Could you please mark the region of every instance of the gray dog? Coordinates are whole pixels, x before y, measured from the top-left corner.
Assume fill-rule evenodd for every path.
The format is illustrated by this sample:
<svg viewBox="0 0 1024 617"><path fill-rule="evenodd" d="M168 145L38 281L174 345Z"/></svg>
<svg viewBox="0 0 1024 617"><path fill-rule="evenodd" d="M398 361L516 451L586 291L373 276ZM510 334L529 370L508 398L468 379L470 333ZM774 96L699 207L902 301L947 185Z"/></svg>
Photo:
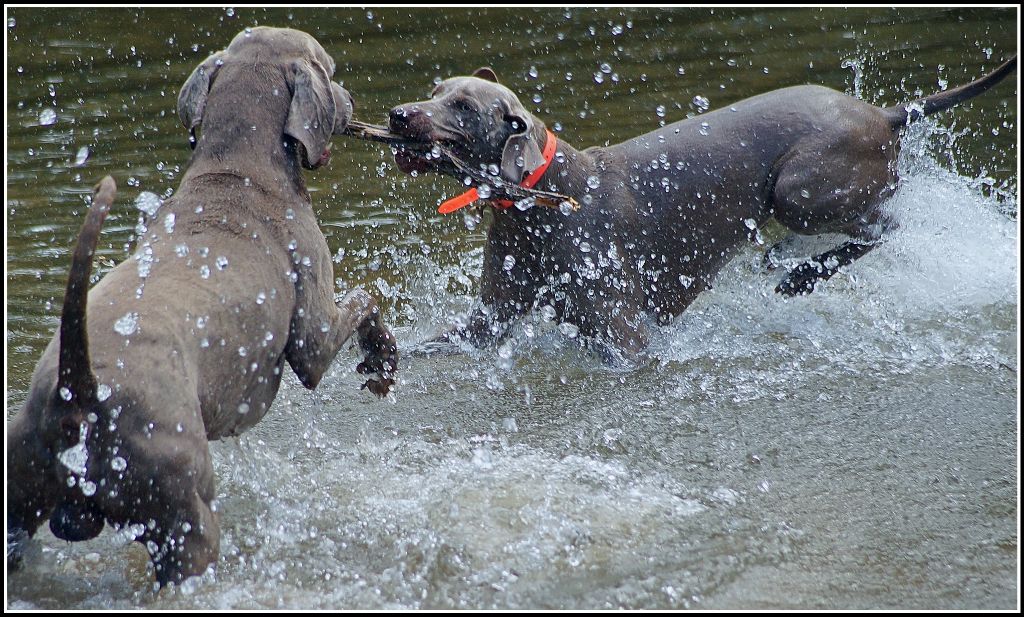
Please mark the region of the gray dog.
<svg viewBox="0 0 1024 617"><path fill-rule="evenodd" d="M649 344L645 315L667 324L705 290L742 243L771 217L797 234L844 233L853 239L791 270L775 291L787 296L810 293L815 286L872 249L891 222L878 206L897 188L896 162L900 130L912 119L944 109L984 92L1014 70L1017 56L975 82L898 107L880 108L825 87L807 85L772 91L657 130L616 145L578 150L555 137L488 68L441 82L427 101L403 104L390 110L389 130L413 142L439 145L488 177L492 187L515 184L566 195L580 203L579 210L530 207L527 200L495 210L485 247L480 307L446 337L465 337L477 345L503 337L510 321L535 308L551 306L559 319L575 324L610 359L640 353ZM410 146L395 153L398 165L406 173L432 171L464 177L466 167L454 168L428 149Z"/></svg>
<svg viewBox="0 0 1024 617"><path fill-rule="evenodd" d="M336 65L312 36L293 29L258 28L249 29L197 67L183 86L178 101L179 118L192 133L195 151L176 195L164 203L140 236L135 255L112 270L87 294L93 253L116 187L109 177L101 181L77 242L59 329L37 365L27 401L8 427L7 476L8 564L17 565L24 543L47 518L56 537L71 541L94 538L108 521L148 547L160 585L203 573L219 556L219 526L208 441L239 434L257 423L271 407L287 362L307 388L315 388L341 346L355 333L367 357L357 370L380 377L367 383L376 394L386 394L398 359L394 338L381 322L375 300L359 289L335 303L331 255L312 208L300 166L313 170L327 159L329 139L344 129L353 112L350 94L330 81Z"/></svg>

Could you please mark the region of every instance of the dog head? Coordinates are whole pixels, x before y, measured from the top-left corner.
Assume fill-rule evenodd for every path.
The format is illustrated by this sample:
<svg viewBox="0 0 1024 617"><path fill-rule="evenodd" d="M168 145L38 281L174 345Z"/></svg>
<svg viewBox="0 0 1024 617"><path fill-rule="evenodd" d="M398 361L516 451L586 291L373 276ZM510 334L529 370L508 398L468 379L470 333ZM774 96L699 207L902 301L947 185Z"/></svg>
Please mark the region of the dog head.
<svg viewBox="0 0 1024 617"><path fill-rule="evenodd" d="M213 88L219 84L224 95L216 99L225 114L237 113L239 105L258 105L271 110L270 100L283 94L291 100L284 118L275 118L276 123L283 121L282 134L297 141L303 166L313 170L327 161L330 136L342 133L352 115L354 106L352 96L339 85L330 81L335 69L335 62L312 36L301 31L285 28L253 27L237 35L226 49L212 55L197 67L183 85L178 97L177 110L182 123L194 137L194 129L203 126L204 116L209 116ZM243 95L253 100L242 101Z"/></svg>
<svg viewBox="0 0 1024 617"><path fill-rule="evenodd" d="M545 137L545 126L525 109L513 92L499 83L493 70L482 67L469 76L451 78L436 85L429 100L399 105L389 112L389 127L391 131L415 142L444 145L472 166L484 169L508 182L519 184L525 175L544 163L543 149ZM410 149L400 149L396 155L396 161L402 171L439 171L430 157Z"/></svg>

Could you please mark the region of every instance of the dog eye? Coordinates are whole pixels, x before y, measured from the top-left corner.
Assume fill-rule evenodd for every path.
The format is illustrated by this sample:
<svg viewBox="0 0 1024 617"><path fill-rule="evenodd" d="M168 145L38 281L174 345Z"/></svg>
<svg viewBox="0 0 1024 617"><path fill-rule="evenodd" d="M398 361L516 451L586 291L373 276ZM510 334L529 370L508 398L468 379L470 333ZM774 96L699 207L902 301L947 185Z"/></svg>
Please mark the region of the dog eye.
<svg viewBox="0 0 1024 617"><path fill-rule="evenodd" d="M472 112L476 110L467 100L463 99L459 99L454 103L455 107L458 111L465 112Z"/></svg>

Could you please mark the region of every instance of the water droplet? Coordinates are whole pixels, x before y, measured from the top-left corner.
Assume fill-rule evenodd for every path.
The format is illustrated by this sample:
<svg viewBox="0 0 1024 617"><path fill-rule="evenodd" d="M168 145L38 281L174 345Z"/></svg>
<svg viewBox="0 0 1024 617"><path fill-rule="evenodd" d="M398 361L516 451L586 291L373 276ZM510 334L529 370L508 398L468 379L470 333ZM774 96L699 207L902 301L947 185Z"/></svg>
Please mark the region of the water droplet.
<svg viewBox="0 0 1024 617"><path fill-rule="evenodd" d="M38 123L42 126L48 126L56 123L58 118L55 110L51 108L46 108L38 115Z"/></svg>
<svg viewBox="0 0 1024 617"><path fill-rule="evenodd" d="M660 118L664 118L666 114L666 109L664 105L658 105L656 108L656 115Z"/></svg>
<svg viewBox="0 0 1024 617"><path fill-rule="evenodd" d="M176 218L174 213L168 213L164 219L164 227L167 234L173 233Z"/></svg>
<svg viewBox="0 0 1024 617"><path fill-rule="evenodd" d="M79 167L85 164L89 156L90 152L88 146L83 146L76 152L76 157L74 162L74 166Z"/></svg>
<svg viewBox="0 0 1024 617"><path fill-rule="evenodd" d="M709 99L701 95L693 96L692 104L701 112L707 111L710 107L710 103Z"/></svg>
<svg viewBox="0 0 1024 617"><path fill-rule="evenodd" d="M96 484L88 480L80 481L80 487L83 494L88 497L94 495L96 491Z"/></svg>
<svg viewBox="0 0 1024 617"><path fill-rule="evenodd" d="M497 353L500 358L507 359L511 358L513 354L513 350L511 341L507 341L498 348Z"/></svg>
<svg viewBox="0 0 1024 617"><path fill-rule="evenodd" d="M503 261L503 267L504 271L509 272L514 268L516 262L515 258L511 255L506 255Z"/></svg>
<svg viewBox="0 0 1024 617"><path fill-rule="evenodd" d="M756 221L752 218L748 218L743 221L745 225L748 229L753 230L757 227Z"/></svg>
<svg viewBox="0 0 1024 617"><path fill-rule="evenodd" d="M128 336L132 334L137 330L139 314L135 312L129 312L117 320L114 325L114 331L124 336Z"/></svg>
<svg viewBox="0 0 1024 617"><path fill-rule="evenodd" d="M564 335L569 338L576 338L579 333L579 328L575 325L568 322L564 322L558 325L559 331Z"/></svg>
<svg viewBox="0 0 1024 617"><path fill-rule="evenodd" d="M208 279L210 275L210 270L209 266L204 264L200 268L200 276L204 279Z"/></svg>
<svg viewBox="0 0 1024 617"><path fill-rule="evenodd" d="M104 384L99 384L97 388L97 400L101 402L105 401L110 397L112 393L112 389L108 385Z"/></svg>
<svg viewBox="0 0 1024 617"><path fill-rule="evenodd" d="M162 205L162 201L159 196L154 193L146 191L142 191L137 197L134 203L135 207L150 217L152 217Z"/></svg>
<svg viewBox="0 0 1024 617"><path fill-rule="evenodd" d="M492 189L488 184L483 184L479 186L478 185L477 190L478 194L481 199L488 199L492 194Z"/></svg>
<svg viewBox="0 0 1024 617"><path fill-rule="evenodd" d="M127 468L127 463L125 459L119 456L115 456L111 461L111 468L117 471L123 471Z"/></svg>
<svg viewBox="0 0 1024 617"><path fill-rule="evenodd" d="M249 412L250 408L249 404L244 402L238 406L238 413L241 414L246 414Z"/></svg>
<svg viewBox="0 0 1024 617"><path fill-rule="evenodd" d="M608 63L602 63L600 66L600 71L605 74L609 74L612 72L612 68L610 64Z"/></svg>
<svg viewBox="0 0 1024 617"><path fill-rule="evenodd" d="M528 72L528 76L535 79L537 78L539 74L537 69L535 66L531 66Z"/></svg>
<svg viewBox="0 0 1024 617"><path fill-rule="evenodd" d="M88 456L87 448L83 440L74 446L63 451L57 456L62 465L77 475L82 477L86 472L86 467Z"/></svg>
<svg viewBox="0 0 1024 617"><path fill-rule="evenodd" d="M596 176L589 176L586 181L587 186L591 189L597 189L600 185L600 179Z"/></svg>

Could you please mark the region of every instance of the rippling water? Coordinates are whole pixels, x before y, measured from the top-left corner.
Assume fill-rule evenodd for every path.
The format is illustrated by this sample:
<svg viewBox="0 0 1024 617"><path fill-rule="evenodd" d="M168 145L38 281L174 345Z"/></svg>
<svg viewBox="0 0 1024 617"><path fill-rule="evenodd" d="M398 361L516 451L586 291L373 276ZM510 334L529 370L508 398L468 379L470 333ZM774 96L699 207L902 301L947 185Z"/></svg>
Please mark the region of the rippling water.
<svg viewBox="0 0 1024 617"><path fill-rule="evenodd" d="M309 393L289 374L269 416L243 437L213 444L223 531L216 575L156 594L145 550L108 530L95 540L70 546L41 529L22 570L7 575L7 608L847 608L1014 608L1018 592L1018 356L1017 93L1012 79L970 104L917 125L904 140L901 188L887 205L902 226L885 243L810 297L784 300L771 292L779 276L762 271L758 246L745 249L686 313L656 334L651 363L628 370L608 369L540 315L521 324L501 350L419 358L408 353L471 302L480 272L483 223L434 215L437 202L461 188L446 178L401 176L388 154L367 143L336 140L331 166L308 177L341 284L366 286L380 298L406 353L398 396L382 403L359 391L355 352L342 352L318 390ZM313 33L338 62L338 76L357 99L357 118L376 122L396 102L424 98L434 80L488 64L566 139L581 146L615 142L700 111L702 96L715 108L765 90L803 82L822 83L887 105L965 82L988 70L1017 47L1016 13L1008 10L829 10L235 9L13 9L8 11L7 412L13 415L25 398L31 370L56 325L72 242L92 183L114 173L121 191L100 243L100 272L127 257L140 192L169 195L190 153L173 111L177 89L194 66L248 24L291 26ZM793 260L836 241L805 239L787 249Z"/></svg>

